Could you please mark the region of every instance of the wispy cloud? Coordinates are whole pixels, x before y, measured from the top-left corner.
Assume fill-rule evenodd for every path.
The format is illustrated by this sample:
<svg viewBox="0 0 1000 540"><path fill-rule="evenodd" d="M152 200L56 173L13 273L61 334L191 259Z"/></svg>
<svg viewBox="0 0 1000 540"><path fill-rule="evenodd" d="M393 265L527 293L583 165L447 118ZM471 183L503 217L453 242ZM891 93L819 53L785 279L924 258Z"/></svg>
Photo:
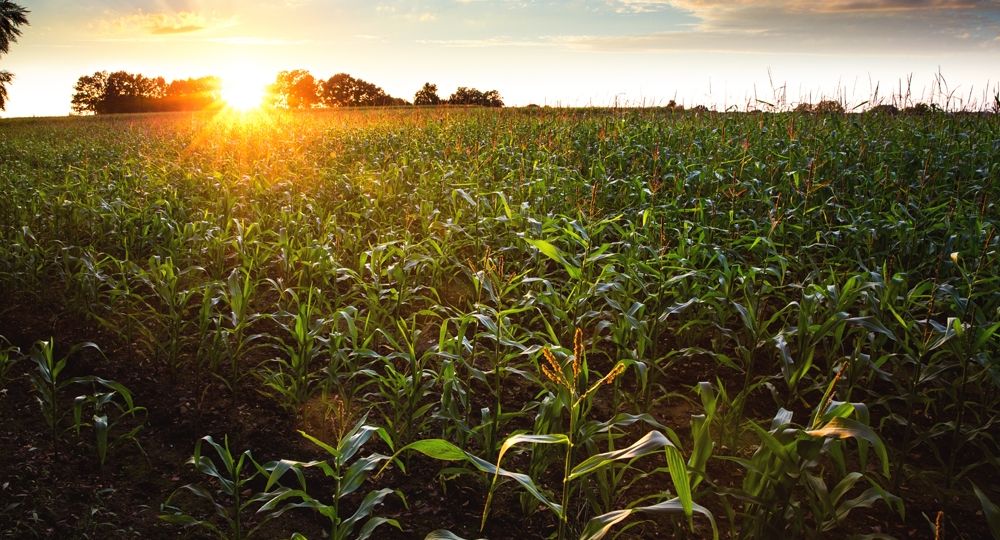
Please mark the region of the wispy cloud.
<svg viewBox="0 0 1000 540"><path fill-rule="evenodd" d="M579 45L600 48L660 50L720 50L780 52L784 51L870 52L908 54L961 48L966 50L971 46L994 48L992 39L1000 30L1000 0L829 0L822 2L799 0L610 0L611 8L620 13L647 13L671 10L689 14L698 21L685 31L614 37L600 37L572 40Z"/></svg>
<svg viewBox="0 0 1000 540"><path fill-rule="evenodd" d="M106 36L111 35L147 34L161 36L177 34L186 34L209 29L218 29L234 26L236 22L234 18L226 18L193 11L161 12L149 12L140 11L125 14L117 13L108 13L94 24L99 33Z"/></svg>
<svg viewBox="0 0 1000 540"><path fill-rule="evenodd" d="M437 21L437 14L431 11L421 10L413 6L401 8L395 5L387 4L380 4L375 7L375 12L381 16L389 16L403 19L412 22L419 22L423 23Z"/></svg>
<svg viewBox="0 0 1000 540"><path fill-rule="evenodd" d="M679 9L695 13L699 17L709 19L744 10L771 10L800 13L842 13L846 12L863 13L898 12L943 11L994 8L999 8L995 0L829 0L822 2L807 0L610 0L611 5L624 12L653 12L668 9Z"/></svg>

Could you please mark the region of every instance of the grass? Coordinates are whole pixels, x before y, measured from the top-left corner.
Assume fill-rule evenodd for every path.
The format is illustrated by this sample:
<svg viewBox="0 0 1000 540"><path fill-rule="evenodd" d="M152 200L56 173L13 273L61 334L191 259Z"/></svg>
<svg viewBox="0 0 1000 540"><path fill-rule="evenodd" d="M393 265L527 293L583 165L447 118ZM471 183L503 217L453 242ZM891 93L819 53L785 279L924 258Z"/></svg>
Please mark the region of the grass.
<svg viewBox="0 0 1000 540"><path fill-rule="evenodd" d="M710 515L724 537L814 537L913 528L931 532L939 509L949 536L967 535L959 515L973 516L983 498L998 499L996 419L1000 409L1000 281L997 263L1000 187L1000 126L991 115L738 114L605 110L494 110L429 108L305 113L146 115L0 122L0 296L13 300L0 310L6 321L51 305L71 324L65 338L99 342L109 364L133 366L166 392L222 393L307 417L307 404L333 400L382 435L370 451L411 447L446 461L440 482L472 475L480 493L525 519L548 506L533 534L599 537L616 526L642 537L658 527L704 537ZM4 385L14 385L30 363L17 361L31 328L13 322L5 333ZM399 491L408 505L427 504L420 485L384 486L381 475L360 493ZM399 524L410 537L466 522L457 515L454 524ZM45 396L46 414L36 420L55 433L59 402ZM404 453L387 463L401 481L413 456ZM268 523L286 536L299 525L285 516ZM573 467L597 459L601 469L572 477ZM690 427L667 412L678 406L694 416ZM157 396L132 393L155 416ZM658 443L629 449L648 430ZM189 449L207 432L175 443ZM272 496L292 487L269 481Z"/></svg>

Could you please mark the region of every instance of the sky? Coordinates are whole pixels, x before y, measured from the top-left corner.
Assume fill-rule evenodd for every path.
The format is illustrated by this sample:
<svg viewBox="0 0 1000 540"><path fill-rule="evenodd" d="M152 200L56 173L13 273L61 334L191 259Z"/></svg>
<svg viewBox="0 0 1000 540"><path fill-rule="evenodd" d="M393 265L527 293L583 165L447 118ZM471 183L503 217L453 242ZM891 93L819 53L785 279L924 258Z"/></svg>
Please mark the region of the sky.
<svg viewBox="0 0 1000 540"><path fill-rule="evenodd" d="M322 80L342 71L382 86L389 94L410 100L424 82L436 83L443 98L460 86L499 90L508 105L598 106L609 105L662 105L672 99L687 106L762 108L780 101L790 106L832 97L853 106L909 92L914 101L934 101L954 107L991 101L1000 80L1000 0L589 0L409 0L269 0L14 0L31 11L21 37L0 60L0 68L15 73L4 117L68 114L75 80L92 72L123 70L171 79L215 75L264 86L279 70L305 68Z"/></svg>

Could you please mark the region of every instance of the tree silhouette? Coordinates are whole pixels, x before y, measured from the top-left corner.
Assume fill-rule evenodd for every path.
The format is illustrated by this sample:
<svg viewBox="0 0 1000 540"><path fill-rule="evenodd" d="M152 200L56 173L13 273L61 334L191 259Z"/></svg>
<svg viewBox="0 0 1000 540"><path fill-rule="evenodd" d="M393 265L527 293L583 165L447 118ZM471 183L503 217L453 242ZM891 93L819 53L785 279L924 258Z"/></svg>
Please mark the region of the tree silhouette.
<svg viewBox="0 0 1000 540"><path fill-rule="evenodd" d="M415 93L413 105L437 105L441 103L441 100L437 93L437 85L428 82L424 84L422 88Z"/></svg>
<svg viewBox="0 0 1000 540"><path fill-rule="evenodd" d="M304 108L310 108L319 101L317 84L315 79L307 70L301 69L282 71L278 74L274 83L268 89L276 106L295 109Z"/></svg>
<svg viewBox="0 0 1000 540"><path fill-rule="evenodd" d="M498 90L492 90L483 92L474 88L464 87L458 87L454 93L449 98L448 103L455 105L471 105L487 107L503 107L504 104Z"/></svg>
<svg viewBox="0 0 1000 540"><path fill-rule="evenodd" d="M168 84L162 77L146 77L140 74L133 74L122 71L110 73L104 71L80 77L75 85L71 105L73 112L78 114L89 113L97 114L199 110L220 105L220 83L217 77L205 77L197 79L176 80Z"/></svg>
<svg viewBox="0 0 1000 540"><path fill-rule="evenodd" d="M10 44L16 41L21 34L20 26L29 24L26 16L29 11L22 7L8 0L0 0L0 55L8 53ZM0 110L4 110L8 95L7 86L13 79L13 74L5 70L0 72Z"/></svg>
<svg viewBox="0 0 1000 540"><path fill-rule="evenodd" d="M338 73L320 84L319 96L323 105L331 107L405 105L405 101L388 95L382 88L372 83L351 76L345 73Z"/></svg>
<svg viewBox="0 0 1000 540"><path fill-rule="evenodd" d="M846 111L840 102L833 100L823 100L813 106L812 112L820 114L842 114Z"/></svg>
<svg viewBox="0 0 1000 540"><path fill-rule="evenodd" d="M166 88L166 94L160 101L159 111L183 111L200 110L221 105L221 80L217 77L209 76L207 77L182 79L171 81Z"/></svg>
<svg viewBox="0 0 1000 540"><path fill-rule="evenodd" d="M106 71L97 72L90 76L81 76L77 81L74 87L74 93L71 102L71 107L74 113L81 114L89 112L97 114L104 112L101 105L104 101L108 75Z"/></svg>

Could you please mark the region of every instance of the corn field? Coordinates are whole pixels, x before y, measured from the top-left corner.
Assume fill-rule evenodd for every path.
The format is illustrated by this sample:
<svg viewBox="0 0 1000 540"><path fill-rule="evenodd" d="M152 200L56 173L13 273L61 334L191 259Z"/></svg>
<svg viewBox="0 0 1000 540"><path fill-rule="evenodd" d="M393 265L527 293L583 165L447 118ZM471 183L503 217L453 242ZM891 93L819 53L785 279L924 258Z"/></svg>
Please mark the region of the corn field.
<svg viewBox="0 0 1000 540"><path fill-rule="evenodd" d="M991 115L937 113L922 115L670 112L650 110L428 109L142 115L0 121L0 403L3 420L0 531L18 538L651 538L1000 538L1000 236L1000 122Z"/></svg>

